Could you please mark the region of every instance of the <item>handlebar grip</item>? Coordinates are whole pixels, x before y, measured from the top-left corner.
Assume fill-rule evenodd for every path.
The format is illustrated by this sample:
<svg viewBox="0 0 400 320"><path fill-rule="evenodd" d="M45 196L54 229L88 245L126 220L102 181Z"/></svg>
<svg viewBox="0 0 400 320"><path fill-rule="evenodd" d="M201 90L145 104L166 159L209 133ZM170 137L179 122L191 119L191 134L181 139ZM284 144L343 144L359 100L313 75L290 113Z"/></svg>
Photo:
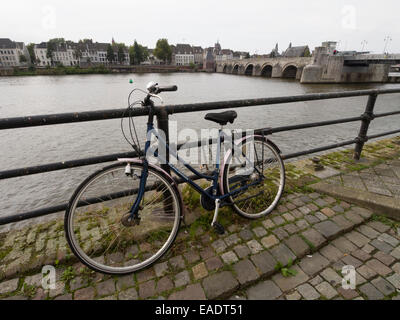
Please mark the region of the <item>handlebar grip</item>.
<svg viewBox="0 0 400 320"><path fill-rule="evenodd" d="M160 87L157 88L157 92L155 93L168 92L174 92L178 90L178 88L175 84L174 86L170 86Z"/></svg>

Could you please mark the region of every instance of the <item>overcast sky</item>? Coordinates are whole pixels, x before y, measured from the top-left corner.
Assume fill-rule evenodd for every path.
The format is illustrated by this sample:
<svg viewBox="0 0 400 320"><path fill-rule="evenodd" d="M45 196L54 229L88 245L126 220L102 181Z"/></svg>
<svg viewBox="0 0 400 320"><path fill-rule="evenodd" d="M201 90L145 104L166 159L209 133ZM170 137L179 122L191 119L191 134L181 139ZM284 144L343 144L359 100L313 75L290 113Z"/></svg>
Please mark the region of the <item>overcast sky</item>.
<svg viewBox="0 0 400 320"><path fill-rule="evenodd" d="M219 40L223 48L227 48L254 53L269 53L278 41L280 51L287 48L288 44L299 45L308 44L312 49L326 40L340 41L339 50L362 50L362 41L366 41L365 50L382 53L385 46L385 39L388 35L393 40L388 42L388 51L400 53L400 0L394 0L276 0L272 1L250 0L203 0L199 1L181 0L154 0L148 1L126 0L62 0L14 0L1 2L0 11L0 36L27 43L46 41L50 38L59 37L75 41L87 37L100 42L110 42L113 36L117 42L131 44L135 39L144 45L154 47L157 39L165 37L173 44L182 42L209 47Z"/></svg>

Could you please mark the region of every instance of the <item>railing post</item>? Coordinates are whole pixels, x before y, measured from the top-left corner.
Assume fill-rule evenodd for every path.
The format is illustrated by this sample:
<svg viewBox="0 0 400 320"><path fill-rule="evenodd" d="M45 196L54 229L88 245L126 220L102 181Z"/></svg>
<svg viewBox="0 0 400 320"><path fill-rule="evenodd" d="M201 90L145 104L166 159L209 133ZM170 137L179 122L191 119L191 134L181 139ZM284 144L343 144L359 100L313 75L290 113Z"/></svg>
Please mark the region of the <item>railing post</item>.
<svg viewBox="0 0 400 320"><path fill-rule="evenodd" d="M164 108L159 108L156 113L158 129L163 131L164 132L166 141L169 146L169 118L167 110ZM166 164L161 164L161 168L170 174L170 167ZM169 163L169 152L166 150L167 151L165 155L166 159Z"/></svg>
<svg viewBox="0 0 400 320"><path fill-rule="evenodd" d="M378 94L376 93L372 93L374 94L369 95L369 97L365 111L365 112L362 116L361 125L358 137L357 136L357 141L354 154L354 159L356 160L360 160L362 151L364 146L365 142L367 142L367 135L369 127L371 122L374 118L374 109Z"/></svg>

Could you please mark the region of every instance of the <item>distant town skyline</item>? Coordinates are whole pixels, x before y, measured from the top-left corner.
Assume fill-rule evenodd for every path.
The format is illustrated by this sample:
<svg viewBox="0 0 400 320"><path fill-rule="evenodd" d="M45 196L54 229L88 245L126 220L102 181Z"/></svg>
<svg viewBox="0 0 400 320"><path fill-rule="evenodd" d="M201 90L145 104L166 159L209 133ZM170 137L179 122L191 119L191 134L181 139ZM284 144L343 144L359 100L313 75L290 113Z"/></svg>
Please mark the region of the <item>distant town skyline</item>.
<svg viewBox="0 0 400 320"><path fill-rule="evenodd" d="M33 1L16 0L2 4L2 18L0 22L0 37L7 37L17 41L39 43L59 36L74 42L87 37L99 42L110 42L113 37L118 42L132 44L135 39L146 47L154 47L158 38L167 38L171 44L188 43L206 48L211 46L219 40L223 48L260 54L269 53L278 42L280 51L285 50L290 42L294 45L309 45L311 49L328 40L339 42L338 50L365 50L382 54L386 46L388 52L400 52L400 29L398 23L399 2L395 0L385 0L385 6L377 5L376 1L368 0L361 1L351 0L328 1L324 0L311 0L299 2L284 0L277 2L251 0L244 2L223 0L216 2L205 0L200 3L175 0L166 1L153 0L150 6L148 2L129 2L118 0L112 2L100 1L80 1L72 0L68 2L39 0Z"/></svg>

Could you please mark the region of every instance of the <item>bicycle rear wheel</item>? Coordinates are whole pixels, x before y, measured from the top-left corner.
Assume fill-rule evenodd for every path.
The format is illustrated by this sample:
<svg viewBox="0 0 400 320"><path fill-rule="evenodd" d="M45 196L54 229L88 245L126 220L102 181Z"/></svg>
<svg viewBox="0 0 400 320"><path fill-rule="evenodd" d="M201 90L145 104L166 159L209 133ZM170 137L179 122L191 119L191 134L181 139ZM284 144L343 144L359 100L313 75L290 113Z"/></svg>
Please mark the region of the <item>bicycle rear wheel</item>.
<svg viewBox="0 0 400 320"><path fill-rule="evenodd" d="M128 221L129 212L138 195L140 179L144 167L140 164L131 164L131 176L125 173L126 164L121 163L102 169L87 179L78 187L70 201L65 217L65 230L68 242L73 252L84 264L98 272L118 275L129 274L150 266L165 254L175 240L181 221L181 205L179 193L171 184L168 178L162 172L150 167L145 191L139 212L140 220Z"/></svg>
<svg viewBox="0 0 400 320"><path fill-rule="evenodd" d="M262 137L255 136L253 137L247 137L239 146L233 156L231 155L224 166L223 179L224 190L225 194L237 191L241 189L243 190L234 195L229 198L233 208L239 215L249 219L257 219L267 215L272 212L277 205L283 193L285 184L285 169L284 164L275 145Z"/></svg>

